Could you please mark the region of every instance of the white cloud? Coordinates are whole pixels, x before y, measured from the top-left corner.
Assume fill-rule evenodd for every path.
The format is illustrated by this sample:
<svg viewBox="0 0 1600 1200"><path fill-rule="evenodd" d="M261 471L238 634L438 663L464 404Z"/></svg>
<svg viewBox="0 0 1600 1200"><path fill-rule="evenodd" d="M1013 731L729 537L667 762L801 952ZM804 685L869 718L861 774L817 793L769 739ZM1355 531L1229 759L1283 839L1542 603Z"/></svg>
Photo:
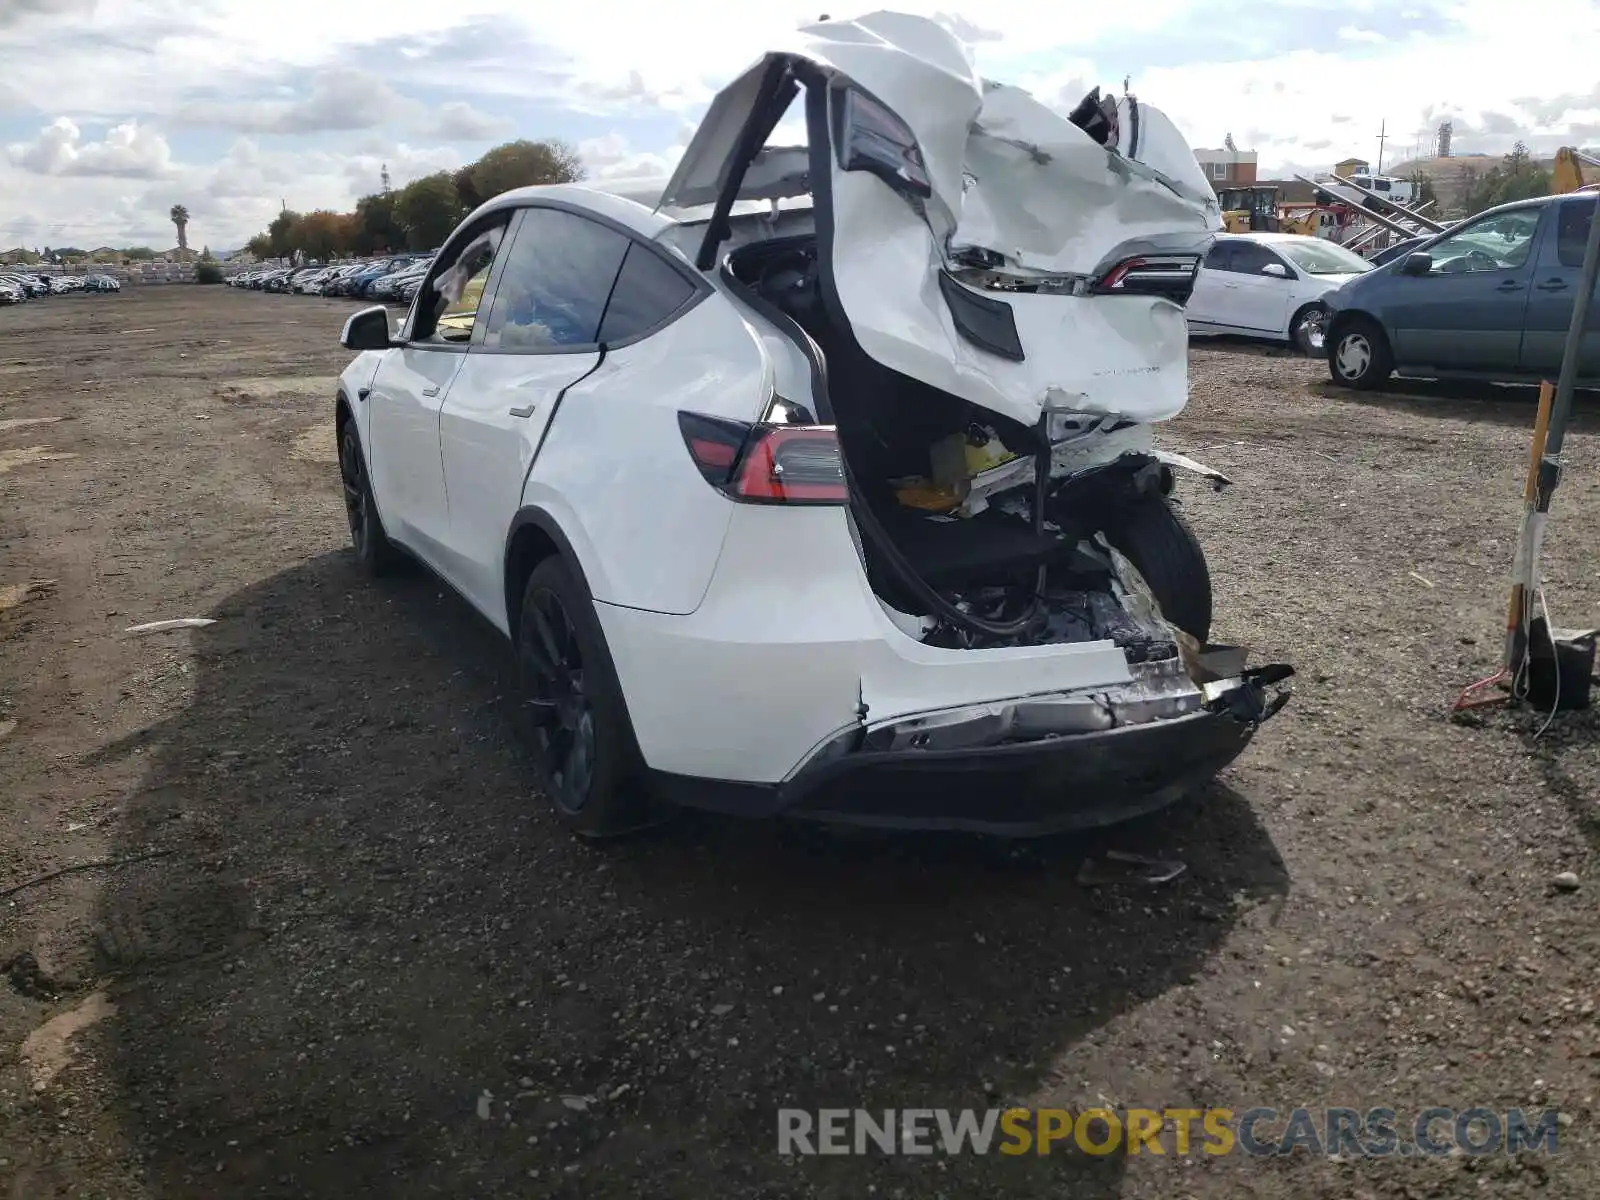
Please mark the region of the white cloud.
<svg viewBox="0 0 1600 1200"><path fill-rule="evenodd" d="M343 207L374 187L386 161L395 183L465 162L489 139L554 136L573 141L596 178L669 171L715 89L827 7L812 0L774 0L729 14L726 0L677 0L671 7L616 0L530 7L521 0L385 0L377 29L369 6L280 0L268 10L248 0L0 0L0 114L23 113L41 132L0 152L0 245L24 228L41 232L80 221L83 241L156 236L172 202L190 206L199 239L233 245L261 227L284 199L296 208ZM1169 112L1196 145L1219 145L1228 132L1273 171L1292 163L1317 168L1350 154L1373 156L1380 125L1390 134L1386 161L1405 155L1449 114L1460 150L1502 151L1520 136L1538 149L1600 139L1600 11L1591 0L1543 0L1509 21L1502 0L1405 0L1399 9L1373 0L1344 0L1330 22L1318 0L1244 0L1218 25L1211 0L1149 0L1137 6L1056 6L1025 0L894 0L893 7L934 16L971 39L981 69L1065 106L1096 85L1115 88L1131 69L1137 93ZM212 129L243 136L217 161Z"/></svg>
<svg viewBox="0 0 1600 1200"><path fill-rule="evenodd" d="M418 126L418 132L424 137L470 141L485 140L509 133L515 127L509 119L480 111L465 101L449 101L440 106L436 112Z"/></svg>
<svg viewBox="0 0 1600 1200"><path fill-rule="evenodd" d="M602 137L582 140L576 146L591 179L623 179L669 175L684 150L685 145L677 145L657 151L642 151L631 145L626 137L616 132Z"/></svg>
<svg viewBox="0 0 1600 1200"><path fill-rule="evenodd" d="M96 176L153 179L170 173L173 167L171 150L165 138L132 120L112 127L100 141L84 141L79 127L70 119L62 117L41 129L31 142L13 144L7 147L7 156L13 164L33 173L52 176Z"/></svg>
<svg viewBox="0 0 1600 1200"><path fill-rule="evenodd" d="M303 98L218 104L214 102L189 104L180 109L176 119L180 124L229 128L243 132L286 135L370 129L418 115L421 106L399 95L384 79L370 72L349 70L328 70L317 76Z"/></svg>
<svg viewBox="0 0 1600 1200"><path fill-rule="evenodd" d="M83 14L93 11L95 0L0 0L0 29L20 24L31 17L56 17Z"/></svg>

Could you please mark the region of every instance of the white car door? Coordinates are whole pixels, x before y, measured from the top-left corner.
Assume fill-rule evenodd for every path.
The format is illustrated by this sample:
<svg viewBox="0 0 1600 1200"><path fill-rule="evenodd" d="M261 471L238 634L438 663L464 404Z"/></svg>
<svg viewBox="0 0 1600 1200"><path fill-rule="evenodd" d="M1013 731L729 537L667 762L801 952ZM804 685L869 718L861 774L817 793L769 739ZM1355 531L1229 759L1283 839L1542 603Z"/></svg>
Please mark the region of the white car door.
<svg viewBox="0 0 1600 1200"><path fill-rule="evenodd" d="M446 517L445 493L439 460L438 407L464 360L464 348L423 342L406 344L387 353L374 378L366 402L368 409L367 465L374 496L388 535L433 562Z"/></svg>
<svg viewBox="0 0 1600 1200"><path fill-rule="evenodd" d="M460 298L453 302L430 288L420 290L398 338L400 345L387 353L375 376L368 397L368 470L380 514L390 535L450 579L457 575L451 555L448 500L440 450L440 411L463 366L473 333L477 302L493 264L493 251L480 249ZM484 223L457 231L439 260L441 272L490 228L503 227L508 215L500 213Z"/></svg>
<svg viewBox="0 0 1600 1200"><path fill-rule="evenodd" d="M1234 250L1231 258L1229 302L1230 322L1251 335L1285 336L1298 273L1266 245L1246 239L1233 242Z"/></svg>
<svg viewBox="0 0 1600 1200"><path fill-rule="evenodd" d="M1185 307L1186 317L1193 333L1230 332L1233 322L1230 315L1229 300L1232 278L1230 267L1234 244L1232 240L1218 239L1208 252L1196 276L1194 288Z"/></svg>
<svg viewBox="0 0 1600 1200"><path fill-rule="evenodd" d="M491 285L493 294L459 375L446 398L439 421L440 454L449 501L450 558L459 574L453 581L475 606L498 625L505 623L504 564L507 537L535 457L565 389L593 371L601 360L597 332L629 244L626 234L569 210L530 206L519 213Z"/></svg>

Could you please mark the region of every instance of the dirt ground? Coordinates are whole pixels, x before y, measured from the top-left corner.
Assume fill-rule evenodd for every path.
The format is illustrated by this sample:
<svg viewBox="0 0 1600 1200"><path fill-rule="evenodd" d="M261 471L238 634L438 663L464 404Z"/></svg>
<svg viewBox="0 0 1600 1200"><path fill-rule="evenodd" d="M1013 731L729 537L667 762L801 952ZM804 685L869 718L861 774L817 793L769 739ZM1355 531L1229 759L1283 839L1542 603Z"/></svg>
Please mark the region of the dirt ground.
<svg viewBox="0 0 1600 1200"><path fill-rule="evenodd" d="M547 814L516 746L506 654L490 630L426 574L370 586L349 558L330 429L344 302L178 287L50 299L0 313L0 1196L117 1197L1277 1197L1596 1196L1598 878L1599 719L1503 712L1463 725L1446 718L1455 690L1494 667L1533 407L1527 391L1425 387L1367 399L1326 389L1320 365L1237 347L1194 351L1194 403L1163 438L1238 480L1222 495L1183 485L1217 580L1219 634L1299 667L1296 698L1214 788L1158 817L1096 835L1009 846L968 838L839 839L792 827L697 819L605 851L578 845ZM1309 1156L779 1157L778 1107L982 1107L1013 1103L1165 1107L1368 1106L1563 1109L1559 1154L1334 1161ZM1600 416L1584 403L1546 549L1549 604L1559 625L1600 624ZM1109 847L1182 858L1188 874L1160 888L1078 886L1083 857ZM211 617L200 629L127 636L136 622Z"/></svg>

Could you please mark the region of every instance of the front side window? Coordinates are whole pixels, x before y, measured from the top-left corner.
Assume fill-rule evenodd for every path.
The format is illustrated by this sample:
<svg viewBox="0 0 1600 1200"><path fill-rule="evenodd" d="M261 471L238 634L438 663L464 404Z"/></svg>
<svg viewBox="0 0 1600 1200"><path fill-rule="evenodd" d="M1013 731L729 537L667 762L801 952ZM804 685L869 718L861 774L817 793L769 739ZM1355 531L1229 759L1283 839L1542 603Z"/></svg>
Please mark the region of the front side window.
<svg viewBox="0 0 1600 1200"><path fill-rule="evenodd" d="M470 342L479 319L479 306L489 274L497 257L507 222L503 220L477 228L461 242L446 249L437 264L438 268L416 292L412 341L421 344L464 345Z"/></svg>
<svg viewBox="0 0 1600 1200"><path fill-rule="evenodd" d="M525 209L492 302L483 343L486 347L547 351L596 345L600 323L630 241L624 235L577 214L557 209L533 208Z"/></svg>
<svg viewBox="0 0 1600 1200"><path fill-rule="evenodd" d="M1429 274L1477 273L1518 268L1527 262L1538 226L1541 208L1523 208L1488 216L1443 237L1428 248L1433 264Z"/></svg>

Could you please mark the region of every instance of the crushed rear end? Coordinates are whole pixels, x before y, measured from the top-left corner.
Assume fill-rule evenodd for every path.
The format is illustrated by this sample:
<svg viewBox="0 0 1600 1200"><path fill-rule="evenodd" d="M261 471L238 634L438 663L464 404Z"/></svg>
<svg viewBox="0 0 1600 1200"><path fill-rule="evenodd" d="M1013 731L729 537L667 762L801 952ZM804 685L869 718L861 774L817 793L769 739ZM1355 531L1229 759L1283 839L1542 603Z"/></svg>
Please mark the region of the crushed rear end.
<svg viewBox="0 0 1600 1200"><path fill-rule="evenodd" d="M798 506L781 527L771 513L735 515L713 583L679 660L665 623L629 651L658 658L658 670L782 680L784 698L732 712L718 735L760 748L724 772L702 770L689 722L673 723L667 782L675 799L704 806L873 824L1030 833L1104 823L1163 805L1216 774L1286 700L1287 665L1248 668L1242 650L1210 644L1211 582L1202 551L1177 510L1173 469L1196 471L1221 488L1221 475L1154 444L1153 426L1181 412L1188 394L1185 303L1221 215L1193 154L1165 115L1132 97L1088 96L1068 118L975 73L967 48L934 21L883 13L802 29L796 46L770 54L717 97L660 202L682 221L677 243L751 310L787 333L810 364L810 395L777 395L749 423L684 414L684 439L707 481L738 499ZM771 632L771 570L788 570L826 603ZM806 148L764 145L792 103L805 112ZM784 565L768 558L773 541L784 543Z"/></svg>

